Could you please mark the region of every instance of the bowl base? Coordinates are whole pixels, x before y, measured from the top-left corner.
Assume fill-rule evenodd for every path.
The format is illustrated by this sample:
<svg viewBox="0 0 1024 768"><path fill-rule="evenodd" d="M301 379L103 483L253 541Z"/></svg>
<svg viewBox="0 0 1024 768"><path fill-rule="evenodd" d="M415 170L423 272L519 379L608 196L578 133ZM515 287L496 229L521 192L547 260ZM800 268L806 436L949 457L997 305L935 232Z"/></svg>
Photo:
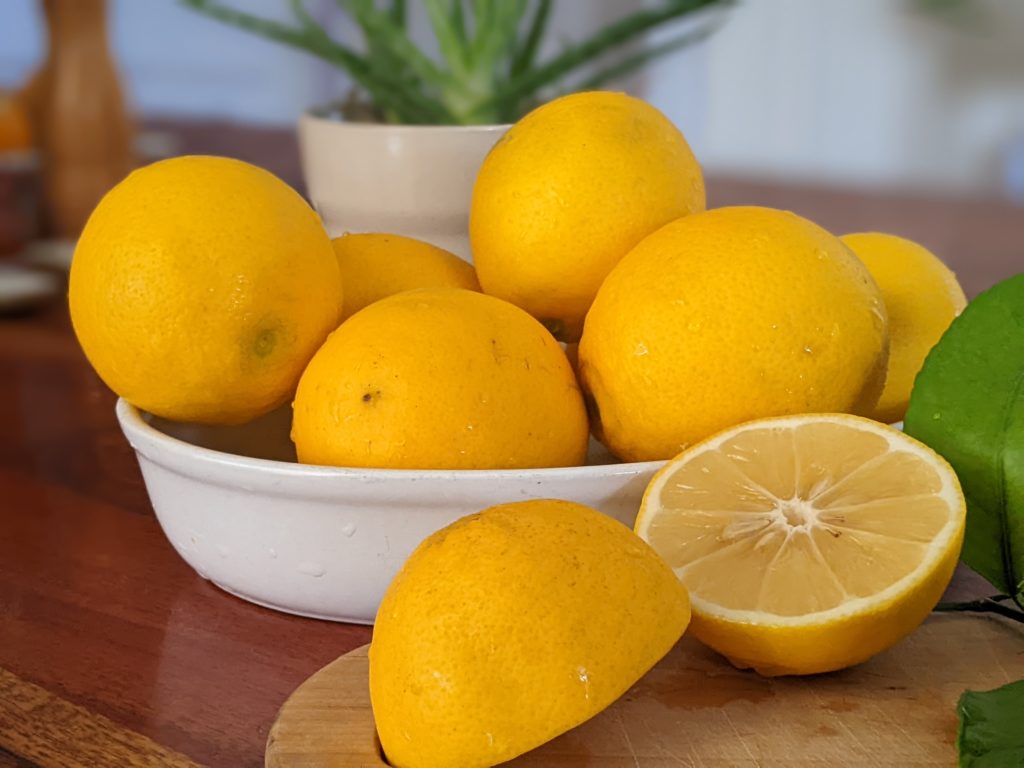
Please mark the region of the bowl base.
<svg viewBox="0 0 1024 768"><path fill-rule="evenodd" d="M233 589L222 584L212 579L207 580L221 590L237 598L261 607L301 617L335 622L373 626L373 619L336 616L298 610L291 607L259 599Z"/></svg>

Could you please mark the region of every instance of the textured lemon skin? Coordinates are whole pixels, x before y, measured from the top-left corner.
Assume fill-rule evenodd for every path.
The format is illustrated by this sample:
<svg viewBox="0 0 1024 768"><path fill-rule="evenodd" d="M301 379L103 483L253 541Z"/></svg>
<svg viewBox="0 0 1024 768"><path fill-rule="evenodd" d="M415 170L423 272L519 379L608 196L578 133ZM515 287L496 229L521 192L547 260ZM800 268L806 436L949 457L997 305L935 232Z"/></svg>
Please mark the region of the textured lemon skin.
<svg viewBox="0 0 1024 768"><path fill-rule="evenodd" d="M584 316L608 271L641 239L665 223L705 207L705 190L701 170L681 132L658 110L639 100L620 93L590 92L561 97L538 108L514 125L486 157L473 189L469 228L474 262L484 291L523 307L568 342L578 339Z"/></svg>
<svg viewBox="0 0 1024 768"><path fill-rule="evenodd" d="M838 620L799 626L785 626L737 622L723 619L694 599L691 631L697 639L723 655L738 668L751 668L764 676L803 675L834 671L861 663L894 645L907 636L923 622L935 607L951 580L958 561L963 539L963 526L939 565L922 580L888 602Z"/></svg>
<svg viewBox="0 0 1024 768"><path fill-rule="evenodd" d="M687 626L690 612L686 591L653 550L618 522L587 507L566 501L539 500L500 505L463 519L430 537L415 551L388 589L379 609L370 650L370 693L379 737L390 764L402 768L475 768L503 763L580 724L610 705L672 648Z"/></svg>
<svg viewBox="0 0 1024 768"><path fill-rule="evenodd" d="M753 207L716 209L684 217L648 236L617 265L601 288L588 315L579 349L581 382L593 405L595 432L617 457L629 461L668 459L690 444L722 429L758 417L814 412L861 412L874 406L883 387L888 347L887 319L880 293L866 268L838 239L811 222L789 212Z"/></svg>
<svg viewBox="0 0 1024 768"><path fill-rule="evenodd" d="M581 393L565 354L548 331L524 311L500 299L461 289L427 289L397 294L366 307L343 323L325 342L303 374L295 397L292 434L301 462L324 465L424 469L522 468L581 465L585 460L589 427Z"/></svg>
<svg viewBox="0 0 1024 768"><path fill-rule="evenodd" d="M446 250L416 239L392 234L367 233L363 234L346 234L332 240L345 288L344 319L372 303L402 291L426 288L458 288L479 291L480 287L473 266Z"/></svg>
<svg viewBox="0 0 1024 768"><path fill-rule="evenodd" d="M97 373L113 391L143 410L174 420L220 424L242 423L270 411L289 399L307 362L339 319L342 297L341 279L330 241L316 214L296 192L265 170L228 158L191 156L162 161L133 172L104 197L90 217L75 250L70 276L69 297L71 317L78 340Z"/></svg>
<svg viewBox="0 0 1024 768"><path fill-rule="evenodd" d="M867 414L879 421L893 423L903 419L914 383L928 353L967 304L966 297L953 272L932 253L916 243L894 235L879 233L858 233L842 236L842 240L866 265L879 287L888 312L891 344L886 383L878 404Z"/></svg>

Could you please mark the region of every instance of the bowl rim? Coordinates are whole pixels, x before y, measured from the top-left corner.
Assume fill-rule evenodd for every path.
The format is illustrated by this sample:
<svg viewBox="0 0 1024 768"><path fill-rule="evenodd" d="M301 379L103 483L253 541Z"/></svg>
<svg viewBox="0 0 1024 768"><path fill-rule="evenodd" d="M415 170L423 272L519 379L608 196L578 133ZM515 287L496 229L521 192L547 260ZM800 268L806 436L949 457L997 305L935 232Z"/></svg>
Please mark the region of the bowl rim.
<svg viewBox="0 0 1024 768"><path fill-rule="evenodd" d="M198 465L245 472L251 477L260 476L272 481L289 478L307 480L313 477L386 481L391 482L419 482L429 480L492 483L498 481L527 482L575 481L652 473L665 465L664 461L628 462L570 467L515 469L465 469L461 470L427 469L422 470L400 469L336 467L249 457L203 447L172 436L158 429L146 421L141 410L119 397L115 406L117 419L132 448L150 460L186 475L193 475Z"/></svg>

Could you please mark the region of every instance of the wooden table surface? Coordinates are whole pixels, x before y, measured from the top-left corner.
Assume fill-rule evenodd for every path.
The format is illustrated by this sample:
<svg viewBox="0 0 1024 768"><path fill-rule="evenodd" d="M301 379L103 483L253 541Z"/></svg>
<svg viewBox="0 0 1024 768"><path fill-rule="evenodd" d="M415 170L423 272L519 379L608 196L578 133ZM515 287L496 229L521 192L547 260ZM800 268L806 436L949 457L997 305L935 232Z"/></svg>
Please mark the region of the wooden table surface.
<svg viewBox="0 0 1024 768"><path fill-rule="evenodd" d="M370 629L291 617L253 606L223 593L193 573L165 542L150 508L134 456L118 430L113 413L114 397L89 369L74 340L62 303L32 315L0 319L0 766L260 766L268 728L279 706L299 683L335 657L369 641ZM854 192L712 178L709 185L712 204L756 203L791 208L838 232L878 228L903 234L929 245L956 270L970 295L1024 268L1024 210L1000 202ZM298 185L294 140L285 133L202 126L176 130L179 151L220 152L260 162ZM985 591L977 579L963 571L953 585L958 597Z"/></svg>

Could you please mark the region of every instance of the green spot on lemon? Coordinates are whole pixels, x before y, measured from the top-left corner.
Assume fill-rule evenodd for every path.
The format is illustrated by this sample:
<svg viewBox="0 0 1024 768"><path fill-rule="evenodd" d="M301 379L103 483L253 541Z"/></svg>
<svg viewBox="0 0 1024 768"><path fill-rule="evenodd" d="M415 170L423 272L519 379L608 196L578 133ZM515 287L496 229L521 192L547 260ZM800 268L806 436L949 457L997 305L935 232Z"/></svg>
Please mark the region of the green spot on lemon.
<svg viewBox="0 0 1024 768"><path fill-rule="evenodd" d="M253 344L253 351L256 356L260 358L265 358L271 355L277 344L277 331L274 329L264 329L258 333Z"/></svg>

